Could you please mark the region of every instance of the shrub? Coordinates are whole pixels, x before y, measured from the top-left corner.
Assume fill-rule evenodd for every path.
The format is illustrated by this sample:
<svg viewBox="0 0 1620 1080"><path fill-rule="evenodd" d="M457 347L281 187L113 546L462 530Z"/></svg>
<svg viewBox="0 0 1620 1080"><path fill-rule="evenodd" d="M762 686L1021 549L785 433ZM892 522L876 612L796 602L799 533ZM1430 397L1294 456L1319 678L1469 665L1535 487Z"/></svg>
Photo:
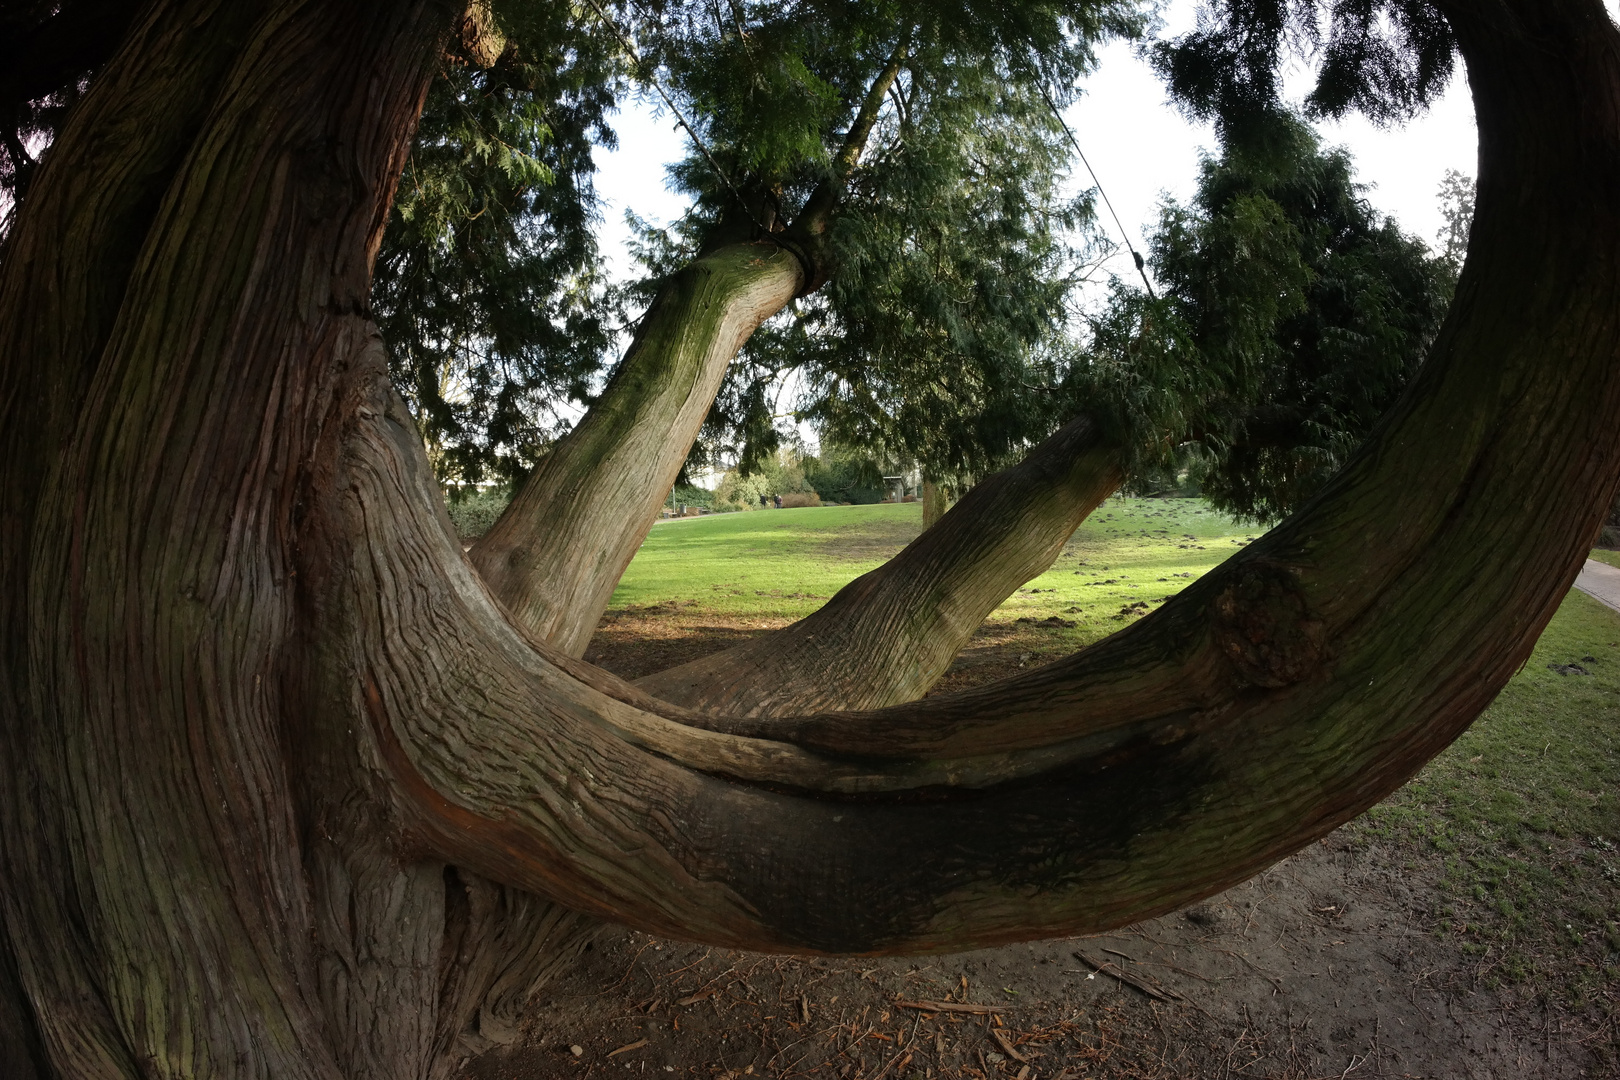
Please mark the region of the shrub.
<svg viewBox="0 0 1620 1080"><path fill-rule="evenodd" d="M464 540L477 539L490 529L512 499L511 489L505 485L486 488L467 488L451 489L447 494L447 510L458 537Z"/></svg>
<svg viewBox="0 0 1620 1080"><path fill-rule="evenodd" d="M818 494L813 491L808 492L797 492L785 494L782 497L782 508L808 507L821 506L822 502Z"/></svg>

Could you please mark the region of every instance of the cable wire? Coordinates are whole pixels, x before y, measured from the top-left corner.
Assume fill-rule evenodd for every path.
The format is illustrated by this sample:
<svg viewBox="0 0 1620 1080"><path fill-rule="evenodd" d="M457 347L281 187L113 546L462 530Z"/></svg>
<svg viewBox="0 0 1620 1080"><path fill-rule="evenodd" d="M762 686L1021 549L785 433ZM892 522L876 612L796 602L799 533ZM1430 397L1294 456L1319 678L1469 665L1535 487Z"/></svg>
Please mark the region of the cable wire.
<svg viewBox="0 0 1620 1080"><path fill-rule="evenodd" d="M1150 297L1156 299L1155 291L1145 272L1145 262L1142 256L1133 246L1129 234L1123 225L1094 170L1089 163L1075 136L1044 85L1037 83L1040 93L1062 128L1094 183L1116 225L1127 249L1130 253Z"/></svg>

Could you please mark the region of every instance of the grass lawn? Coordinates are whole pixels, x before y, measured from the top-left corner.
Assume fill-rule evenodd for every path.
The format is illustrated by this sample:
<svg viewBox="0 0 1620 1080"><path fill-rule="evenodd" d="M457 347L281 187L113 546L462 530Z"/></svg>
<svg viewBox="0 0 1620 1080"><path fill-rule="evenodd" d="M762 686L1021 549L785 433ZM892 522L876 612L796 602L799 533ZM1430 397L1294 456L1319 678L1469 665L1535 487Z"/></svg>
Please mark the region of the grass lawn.
<svg viewBox="0 0 1620 1080"><path fill-rule="evenodd" d="M796 619L810 613L849 581L886 560L922 531L920 503L752 511L662 522L656 525L625 573L611 600L612 609L642 608L660 604L697 605L717 615ZM991 617L994 622L1059 617L1076 625L1064 628L1064 643L1072 649L1102 638L1169 597L1257 534L1211 510L1200 499L1109 499L1076 532L1051 569L1016 592Z"/></svg>
<svg viewBox="0 0 1620 1080"><path fill-rule="evenodd" d="M1440 869L1437 932L1455 938L1464 953L1477 957L1479 974L1486 986L1529 981L1534 988L1563 993L1568 1005L1580 1006L1595 988L1620 976L1620 742L1620 615L1579 591L1570 592L1527 663L1474 725L1410 784L1364 816L1355 827L1363 840L1395 841L1414 861Z"/></svg>
<svg viewBox="0 0 1620 1080"><path fill-rule="evenodd" d="M1620 973L1620 649L1620 615L1576 591L1566 599L1527 664L1476 724L1404 789L1349 827L1358 843L1378 847L1434 885L1433 926L1476 962L1479 981L1556 994L1577 1007ZM699 619L762 628L806 615L844 584L889 557L921 531L919 504L753 511L663 523L654 528L612 597L618 614L671 609ZM1018 666L1085 646L1145 613L1258 535L1195 500L1110 499L1079 529L1050 570L1016 592L987 621L987 628L1023 634ZM1598 552L1594 556L1620 565L1620 553Z"/></svg>

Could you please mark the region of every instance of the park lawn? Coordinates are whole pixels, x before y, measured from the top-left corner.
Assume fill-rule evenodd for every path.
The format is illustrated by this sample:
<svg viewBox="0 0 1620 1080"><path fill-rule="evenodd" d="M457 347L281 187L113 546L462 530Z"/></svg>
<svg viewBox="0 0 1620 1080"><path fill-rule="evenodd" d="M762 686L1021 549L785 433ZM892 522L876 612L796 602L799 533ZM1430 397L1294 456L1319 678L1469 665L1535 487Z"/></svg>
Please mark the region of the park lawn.
<svg viewBox="0 0 1620 1080"><path fill-rule="evenodd" d="M694 606L722 616L797 619L815 610L846 583L886 560L922 531L920 503L752 511L663 522L654 527L614 591L609 610L632 610L662 604ZM1074 626L1056 626L1064 645L1077 648L1107 635L1156 606L1255 536L1256 531L1210 509L1202 500L1110 498L1078 529L1050 570L1023 586L991 615L991 621L1059 619Z"/></svg>
<svg viewBox="0 0 1620 1080"><path fill-rule="evenodd" d="M1405 852L1408 867L1439 869L1436 932L1456 939L1464 954L1477 958L1478 977L1487 986L1523 983L1535 990L1561 993L1568 1005L1578 1006L1620 975L1620 661L1620 614L1575 589L1570 591L1527 662L1474 725L1405 787L1351 826L1362 841L1392 843Z"/></svg>

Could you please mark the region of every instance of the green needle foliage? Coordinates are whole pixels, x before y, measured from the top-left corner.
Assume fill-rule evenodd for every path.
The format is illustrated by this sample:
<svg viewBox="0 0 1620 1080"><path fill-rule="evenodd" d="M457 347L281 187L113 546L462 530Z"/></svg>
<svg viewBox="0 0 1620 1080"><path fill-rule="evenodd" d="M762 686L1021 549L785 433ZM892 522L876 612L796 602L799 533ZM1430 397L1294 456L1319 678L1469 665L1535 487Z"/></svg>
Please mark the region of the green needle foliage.
<svg viewBox="0 0 1620 1080"><path fill-rule="evenodd" d="M1086 266L1092 217L1090 194L1070 200L1059 189L1069 157L1061 130L1039 91L993 70L947 71L952 85L927 87L930 108L916 108L893 147L853 187L833 236L839 271L826 288L798 311L790 360L801 368L808 391L800 412L836 443L868 447L895 459L916 459L934 479L964 479L1000 468L1063 420L1072 403L1048 390L1059 378L1053 362L1068 319L1071 288Z"/></svg>
<svg viewBox="0 0 1620 1080"><path fill-rule="evenodd" d="M1091 200L1060 195L1069 153L1042 88L1061 99L1093 63L1092 44L1107 34L1139 34L1143 20L1131 5L1107 2L1027 5L803 4L734 4L701 12L683 8L654 27L641 69L661 71L704 142L676 170L677 181L697 198L692 214L676 228L644 244L649 270L663 273L726 237L784 229L788 243L816 208L829 207L822 287L756 333L731 371L693 458L735 457L747 472L777 448L781 379L793 371L803 392L793 408L831 440L892 460L920 460L934 477L982 474L1007 462L1064 416L1051 357L1065 321L1070 287L1085 263ZM881 72L899 66L853 169L846 134Z"/></svg>
<svg viewBox="0 0 1620 1080"><path fill-rule="evenodd" d="M1265 122L1279 108L1283 72L1289 53L1309 56L1316 61L1317 83L1305 102L1306 116L1339 117L1354 109L1383 124L1410 118L1438 97L1454 72L1456 40L1438 7L1425 0L1337 0L1327 5L1314 0L1207 0L1201 7L1198 29L1175 40L1156 44L1152 54L1173 95L1191 115L1230 128Z"/></svg>
<svg viewBox="0 0 1620 1080"><path fill-rule="evenodd" d="M1151 262L1163 293L1156 302L1122 289L1095 328L1099 363L1090 376L1097 396L1110 402L1131 434L1140 472L1172 464L1189 447L1197 451L1204 493L1220 509L1251 521L1275 521L1319 489L1392 405L1421 362L1451 299L1456 266L1375 213L1352 181L1352 161L1343 150L1326 150L1303 120L1273 112L1265 128L1227 129L1223 155L1203 162L1198 191L1190 207L1169 203L1150 242Z"/></svg>
<svg viewBox="0 0 1620 1080"><path fill-rule="evenodd" d="M377 261L373 298L378 323L390 348L394 380L413 410L442 481L474 482L489 476L521 476L566 425L558 410L568 400L585 401L611 340L593 233L592 146L614 141L603 118L614 102L620 74L608 44L559 5L514 2L497 10L507 47L492 67L480 68L452 53L430 91Z"/></svg>

